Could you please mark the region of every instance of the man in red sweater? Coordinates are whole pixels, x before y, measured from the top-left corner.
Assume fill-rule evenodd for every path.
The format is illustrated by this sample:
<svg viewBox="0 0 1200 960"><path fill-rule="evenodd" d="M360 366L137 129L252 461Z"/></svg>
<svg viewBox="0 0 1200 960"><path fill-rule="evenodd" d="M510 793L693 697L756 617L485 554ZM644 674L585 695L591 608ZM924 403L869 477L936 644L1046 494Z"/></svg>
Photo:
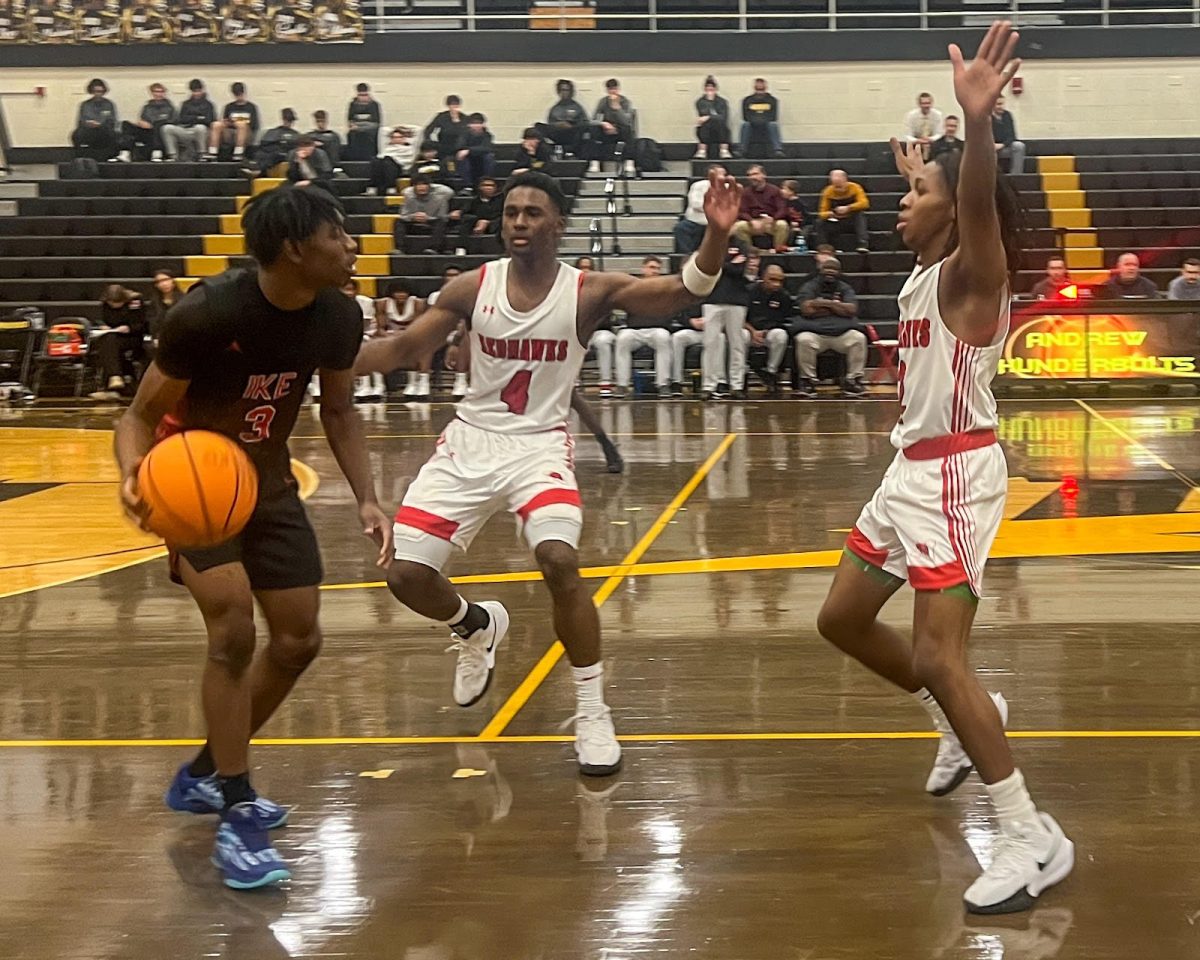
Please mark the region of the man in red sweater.
<svg viewBox="0 0 1200 960"><path fill-rule="evenodd" d="M743 192L739 212L739 219L732 232L749 246L754 246L752 237L769 236L776 253L787 252L790 227L788 221L788 205L779 188L768 182L764 168L757 164L750 167L747 174L749 182L748 188Z"/></svg>

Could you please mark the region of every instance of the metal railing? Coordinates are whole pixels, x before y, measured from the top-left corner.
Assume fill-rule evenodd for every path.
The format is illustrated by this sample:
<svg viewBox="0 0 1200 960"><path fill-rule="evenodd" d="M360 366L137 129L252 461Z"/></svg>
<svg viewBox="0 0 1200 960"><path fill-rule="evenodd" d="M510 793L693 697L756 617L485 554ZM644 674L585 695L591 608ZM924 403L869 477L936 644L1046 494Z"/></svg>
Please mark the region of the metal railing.
<svg viewBox="0 0 1200 960"><path fill-rule="evenodd" d="M363 0L362 8L368 31L386 33L419 30L551 30L694 31L698 30L783 31L924 30L983 26L998 18L1010 19L1020 27L1200 27L1200 0L519 0Z"/></svg>

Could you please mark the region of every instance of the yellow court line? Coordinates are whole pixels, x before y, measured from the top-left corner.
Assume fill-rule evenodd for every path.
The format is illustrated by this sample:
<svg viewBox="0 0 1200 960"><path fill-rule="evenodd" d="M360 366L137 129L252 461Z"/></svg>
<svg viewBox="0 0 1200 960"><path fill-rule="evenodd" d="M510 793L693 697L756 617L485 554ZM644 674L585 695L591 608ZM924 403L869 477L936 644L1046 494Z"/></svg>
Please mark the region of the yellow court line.
<svg viewBox="0 0 1200 960"><path fill-rule="evenodd" d="M1193 489L1197 488L1197 484L1190 478L1147 446L1146 444L1129 433L1081 399L1074 398L1074 402L1090 415L1127 442L1134 446L1139 448L1147 455L1161 468L1173 474L1184 483Z"/></svg>
<svg viewBox="0 0 1200 960"><path fill-rule="evenodd" d="M793 732L756 732L738 733L724 732L681 734L628 734L617 736L619 741L629 743L659 743L682 742L712 743L723 742L887 741L935 739L940 735L934 731L797 731ZM574 738L568 735L498 735L490 738L481 736L412 736L255 738L251 745L301 747L324 746L411 746L428 745L572 743ZM114 739L20 739L0 740L0 749L117 748L175 748L201 746L204 741L198 738L120 738ZM1043 740L1082 739L1200 739L1200 730L1084 730L1044 730L1006 731L1010 739Z"/></svg>
<svg viewBox="0 0 1200 960"><path fill-rule="evenodd" d="M630 569L637 563L714 466L724 455L737 438L737 434L729 433L696 471L613 573L605 580L592 599L598 609L608 599L626 577ZM551 646L479 735L481 739L493 739L500 735L544 680L564 653L562 642L556 639Z"/></svg>

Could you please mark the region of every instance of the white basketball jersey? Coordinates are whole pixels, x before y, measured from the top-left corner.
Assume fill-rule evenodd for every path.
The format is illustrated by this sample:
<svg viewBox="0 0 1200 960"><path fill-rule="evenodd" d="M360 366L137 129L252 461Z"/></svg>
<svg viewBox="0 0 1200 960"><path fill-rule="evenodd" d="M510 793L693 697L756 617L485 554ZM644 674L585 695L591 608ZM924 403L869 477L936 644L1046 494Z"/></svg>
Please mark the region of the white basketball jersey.
<svg viewBox="0 0 1200 960"><path fill-rule="evenodd" d="M995 429L998 424L997 407L990 385L997 372L1009 326L1009 294L1005 290L998 305L999 324L994 340L986 347L973 347L961 341L946 327L939 312L938 287L943 260L924 270L918 265L904 285L899 296L899 398L902 413L890 436L893 446L902 450L921 440L984 429Z"/></svg>
<svg viewBox="0 0 1200 960"><path fill-rule="evenodd" d="M533 433L563 428L568 417L572 392L587 349L579 342L577 320L580 287L584 276L581 271L560 262L556 281L542 303L527 313L518 312L508 303L507 288L510 259L506 258L484 264L471 321L470 389L457 408L459 418L478 428L503 433Z"/></svg>

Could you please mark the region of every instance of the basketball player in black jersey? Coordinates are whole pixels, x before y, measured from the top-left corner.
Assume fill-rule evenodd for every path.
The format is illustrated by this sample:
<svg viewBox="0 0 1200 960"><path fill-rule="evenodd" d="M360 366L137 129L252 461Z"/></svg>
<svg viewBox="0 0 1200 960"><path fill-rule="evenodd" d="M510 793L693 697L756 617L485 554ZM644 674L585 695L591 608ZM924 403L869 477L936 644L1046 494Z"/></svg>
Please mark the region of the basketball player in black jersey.
<svg viewBox="0 0 1200 960"><path fill-rule="evenodd" d="M245 890L288 878L288 870L268 840L266 831L287 821L287 809L256 795L248 779L248 742L281 703L319 651L318 586L323 576L317 541L299 497L286 445L314 370L322 380L321 419L330 446L357 499L362 529L378 543L380 564L391 558L392 522L378 505L359 417L353 405L353 366L362 338L363 319L357 303L337 290L351 278L357 245L344 231L342 208L327 191L281 187L253 199L243 216L246 245L258 269L229 271L194 288L169 312L160 335L157 358L145 375L133 403L116 427L116 456L123 480L122 497L128 514L141 521L145 511L137 489L137 468L157 437L190 427L214 430L237 440L258 468L260 501L241 535L216 547L172 553L172 575L188 588L205 618L209 652L201 689L209 740L196 758L179 769L165 799L174 810L221 814L214 859L230 887ZM265 650L255 659L254 600L266 618L270 634Z"/></svg>

